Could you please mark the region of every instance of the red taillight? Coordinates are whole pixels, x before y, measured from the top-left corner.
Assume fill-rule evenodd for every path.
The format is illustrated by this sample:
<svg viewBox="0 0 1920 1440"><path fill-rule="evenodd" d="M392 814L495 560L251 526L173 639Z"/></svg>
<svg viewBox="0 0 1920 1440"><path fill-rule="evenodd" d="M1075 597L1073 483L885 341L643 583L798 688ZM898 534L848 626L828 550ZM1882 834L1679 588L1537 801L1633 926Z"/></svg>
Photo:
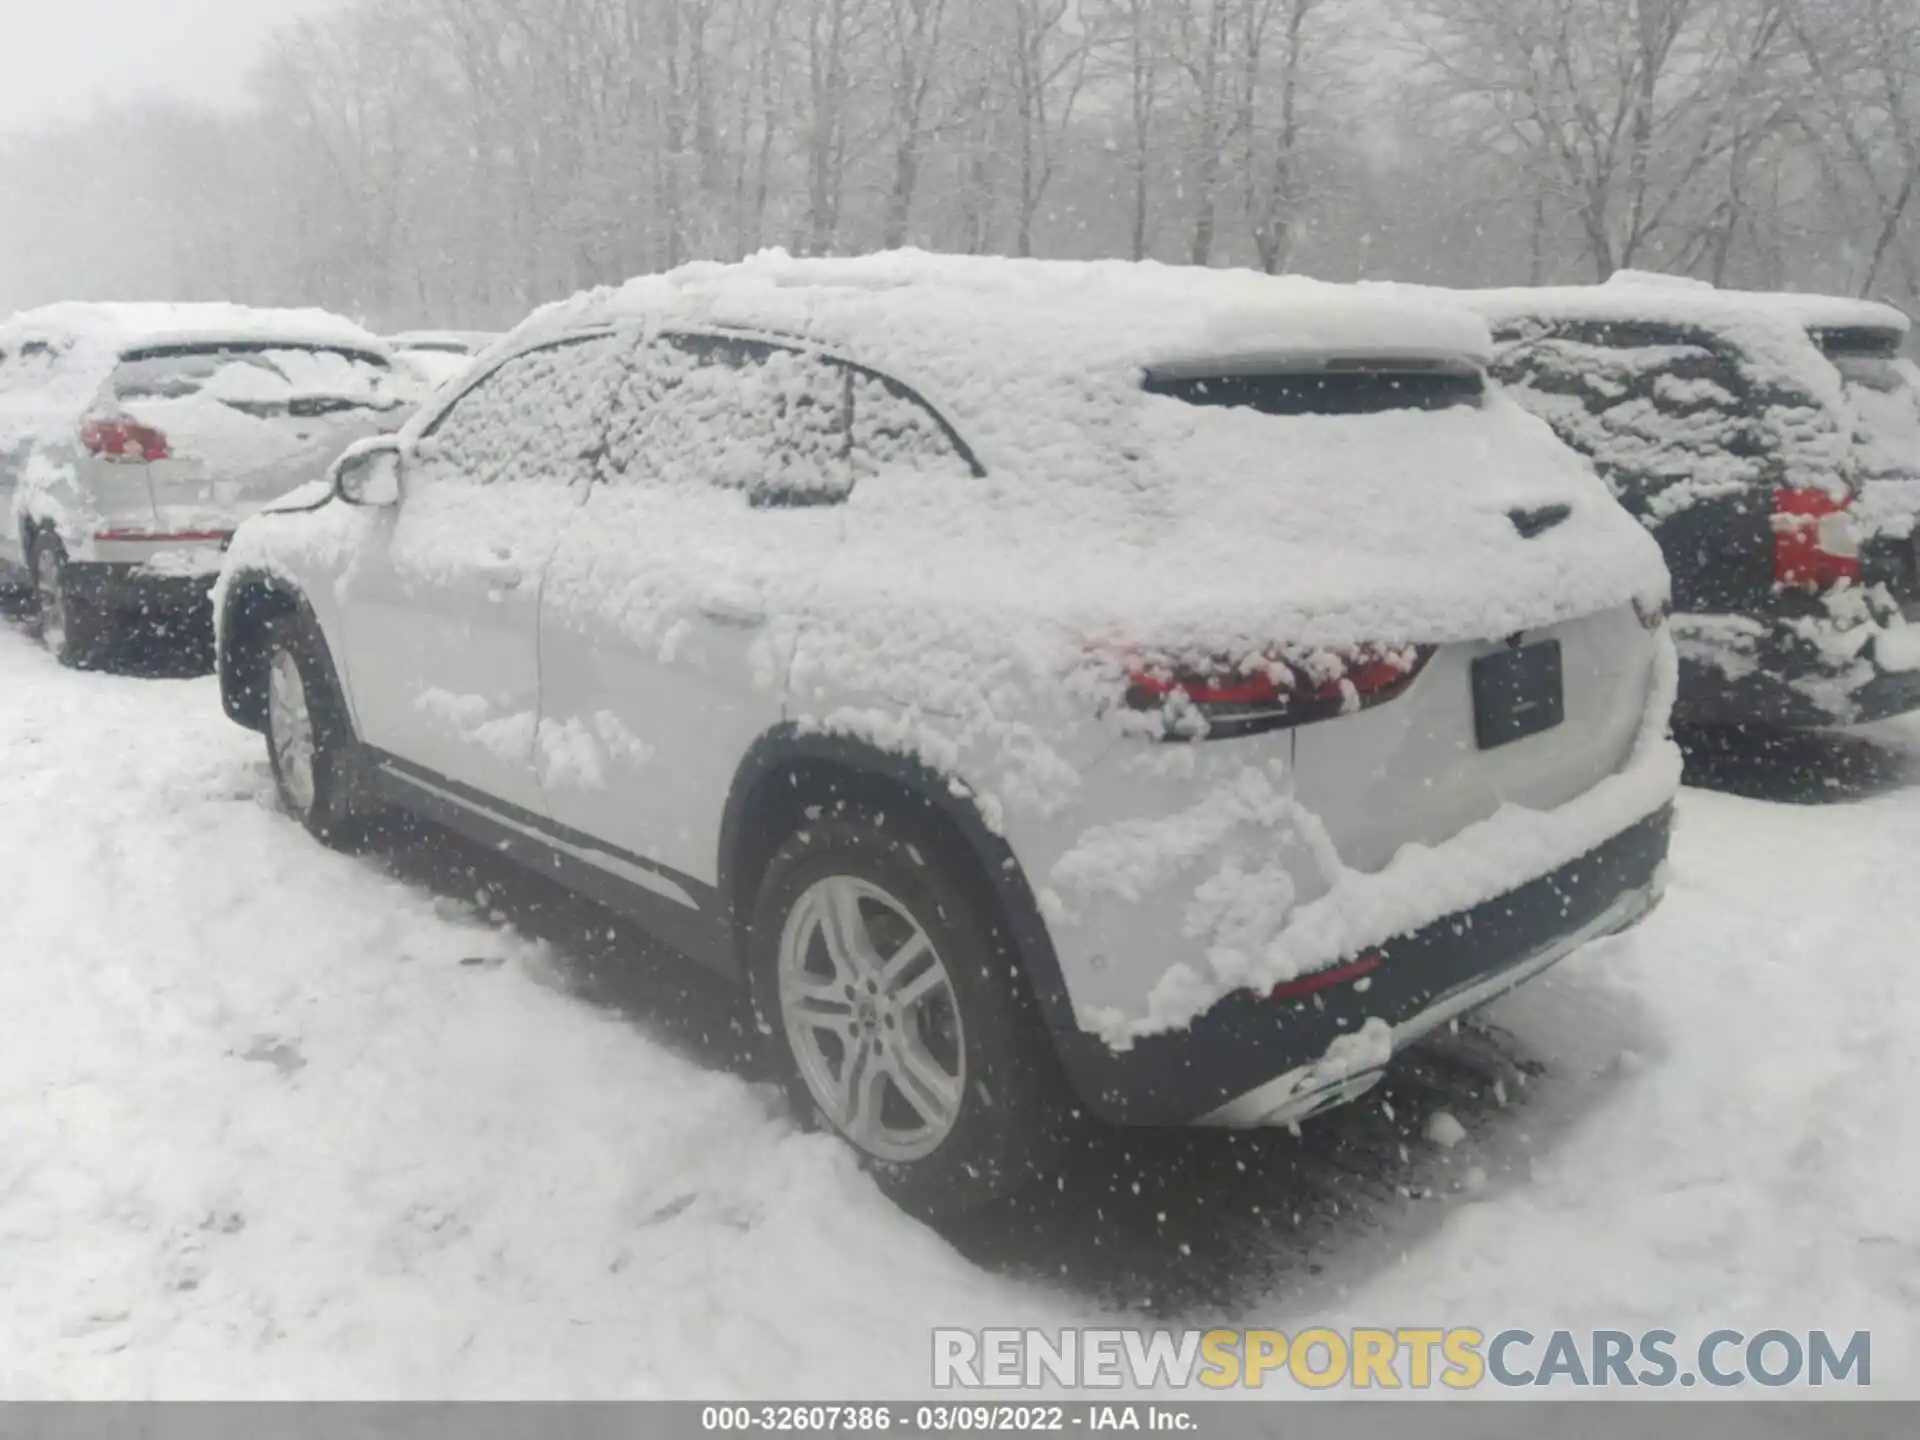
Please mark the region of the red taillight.
<svg viewBox="0 0 1920 1440"><path fill-rule="evenodd" d="M1284 682L1271 672L1207 674L1164 667L1135 670L1128 675L1128 703L1135 709L1153 709L1179 694L1196 706L1262 705L1279 703L1290 696L1292 681L1290 675Z"/></svg>
<svg viewBox="0 0 1920 1440"><path fill-rule="evenodd" d="M1433 656L1433 646L1368 646L1339 650L1272 651L1237 661L1217 659L1200 663L1132 662L1126 676L1126 704L1136 711L1159 711L1167 717L1169 734L1225 736L1301 724L1367 709L1393 699L1408 687Z"/></svg>
<svg viewBox="0 0 1920 1440"><path fill-rule="evenodd" d="M1342 984L1362 979L1379 969L1385 961L1379 953L1370 953L1348 963L1312 973L1274 987L1266 997L1269 1001L1299 998Z"/></svg>
<svg viewBox="0 0 1920 1440"><path fill-rule="evenodd" d="M80 430L80 442L89 453L107 460L133 462L157 461L169 458L170 452L166 436L158 430L124 416L112 415L93 415L83 419Z"/></svg>
<svg viewBox="0 0 1920 1440"><path fill-rule="evenodd" d="M1825 591L1845 582L1859 583L1860 571L1858 537L1850 511L1851 497L1834 495L1823 489L1775 489L1773 510L1774 552L1774 582L1781 586Z"/></svg>

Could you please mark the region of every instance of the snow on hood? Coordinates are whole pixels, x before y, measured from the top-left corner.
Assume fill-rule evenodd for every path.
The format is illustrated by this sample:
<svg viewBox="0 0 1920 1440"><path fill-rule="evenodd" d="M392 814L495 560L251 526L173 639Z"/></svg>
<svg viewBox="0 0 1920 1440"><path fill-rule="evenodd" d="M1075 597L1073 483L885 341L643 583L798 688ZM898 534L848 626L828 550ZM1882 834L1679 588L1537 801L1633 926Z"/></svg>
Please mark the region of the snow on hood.
<svg viewBox="0 0 1920 1440"><path fill-rule="evenodd" d="M848 541L872 556L862 583L896 601L1036 613L1079 637L1111 635L1172 646L1342 645L1374 640L1439 641L1505 634L1667 592L1657 546L1615 503L1592 471L1541 423L1495 395L1478 408L1290 418L1193 404L1142 389L1148 367L1207 359L1311 357L1452 357L1480 364L1490 351L1485 323L1460 307L1374 288L1147 264L1010 261L898 252L851 260L797 260L774 251L738 265L699 264L579 296L536 312L501 348L608 322L725 327L802 340L878 368L914 386L964 437L988 470L984 480L865 481L852 498ZM1571 517L1535 540L1521 539L1509 510L1565 504Z"/></svg>

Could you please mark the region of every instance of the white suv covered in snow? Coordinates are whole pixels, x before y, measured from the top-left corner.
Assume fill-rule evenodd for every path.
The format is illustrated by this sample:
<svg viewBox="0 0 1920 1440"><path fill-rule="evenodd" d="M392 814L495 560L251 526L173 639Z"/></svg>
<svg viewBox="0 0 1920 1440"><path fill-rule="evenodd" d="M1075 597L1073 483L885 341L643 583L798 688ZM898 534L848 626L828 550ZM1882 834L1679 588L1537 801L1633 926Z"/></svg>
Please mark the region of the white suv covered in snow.
<svg viewBox="0 0 1920 1440"><path fill-rule="evenodd" d="M1658 548L1544 426L1484 387L1485 325L1462 312L1328 286L1144 267L896 256L691 267L539 311L453 391L238 532L218 589L222 696L233 719L263 731L285 806L329 840L385 805L429 815L645 920L679 947L745 979L774 1057L800 1098L866 1154L894 1193L918 1209L966 1202L1028 1174L1069 1108L1140 1124L1281 1124L1363 1091L1397 1048L1595 938L1632 924L1656 901L1680 762L1666 734L1675 673Z"/></svg>
<svg viewBox="0 0 1920 1440"><path fill-rule="evenodd" d="M44 640L64 662L86 665L132 621L172 624L203 615L222 549L241 517L317 473L354 440L396 426L406 413L382 342L350 322L322 311L260 310L222 304L64 304L19 313L0 327L0 584L33 586Z"/></svg>

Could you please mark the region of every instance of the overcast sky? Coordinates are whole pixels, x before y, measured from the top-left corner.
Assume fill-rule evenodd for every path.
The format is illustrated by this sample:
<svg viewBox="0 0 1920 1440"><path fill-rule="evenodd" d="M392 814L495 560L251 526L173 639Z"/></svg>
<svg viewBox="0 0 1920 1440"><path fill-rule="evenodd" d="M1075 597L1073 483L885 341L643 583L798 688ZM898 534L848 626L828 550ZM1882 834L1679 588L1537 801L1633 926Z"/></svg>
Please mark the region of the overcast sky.
<svg viewBox="0 0 1920 1440"><path fill-rule="evenodd" d="M338 0L0 0L0 131L88 108L99 99L153 93L193 96L227 104L240 98L244 71L273 27L334 4Z"/></svg>

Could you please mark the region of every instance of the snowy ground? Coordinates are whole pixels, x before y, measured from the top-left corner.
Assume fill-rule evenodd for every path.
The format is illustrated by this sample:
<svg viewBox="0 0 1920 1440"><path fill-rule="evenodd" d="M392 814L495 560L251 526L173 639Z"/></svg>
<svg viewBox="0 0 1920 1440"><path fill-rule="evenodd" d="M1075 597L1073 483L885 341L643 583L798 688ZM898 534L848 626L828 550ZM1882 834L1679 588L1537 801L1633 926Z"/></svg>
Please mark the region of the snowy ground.
<svg viewBox="0 0 1920 1440"><path fill-rule="evenodd" d="M1487 1032L1450 1037L1380 1096L1291 1136L1114 1135L1095 1142L1057 1183L937 1235L894 1212L831 1141L797 1133L747 1077L730 994L594 912L441 838L420 836L380 860L328 854L274 810L258 740L223 721L212 681L63 673L15 629L0 625L0 1396L318 1396L911 1395L926 1386L930 1326L1098 1324L1127 1309L1187 1323L1672 1328L1872 1328L1876 1394L1920 1395L1920 1110L1919 886L1920 790L1894 784L1901 752L1856 745L1810 757L1846 780L1821 805L1688 792L1667 905L1638 934L1594 949L1498 1007ZM1769 766L1720 756L1725 788L1768 793ZM1450 1150L1422 1138L1440 1107L1468 1131ZM1920 755L1920 730L1891 739Z"/></svg>

